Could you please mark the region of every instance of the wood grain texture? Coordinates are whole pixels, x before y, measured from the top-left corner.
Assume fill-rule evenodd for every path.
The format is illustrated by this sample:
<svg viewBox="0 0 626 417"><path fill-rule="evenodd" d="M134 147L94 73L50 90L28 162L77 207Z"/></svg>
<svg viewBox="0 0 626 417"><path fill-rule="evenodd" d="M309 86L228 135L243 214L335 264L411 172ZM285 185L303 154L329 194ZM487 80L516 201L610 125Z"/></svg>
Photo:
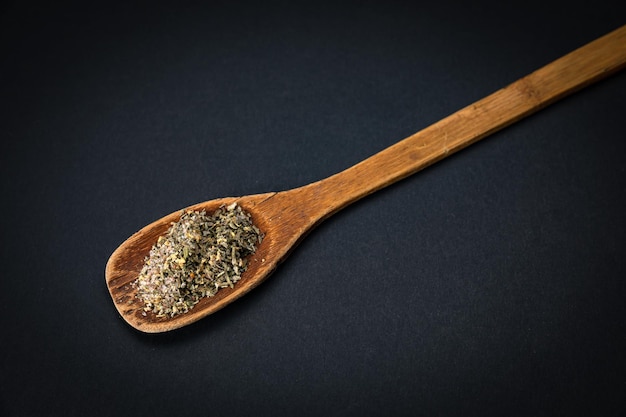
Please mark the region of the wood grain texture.
<svg viewBox="0 0 626 417"><path fill-rule="evenodd" d="M253 222L265 233L265 239L249 260L249 267L235 287L222 289L213 297L204 299L189 312L172 318L157 318L154 314L144 312L132 283L136 279L150 249L160 235L164 234L171 223L179 219L180 212L170 214L145 227L126 240L110 257L105 270L106 282L116 308L124 319L136 329L152 333L172 330L194 322L220 309L250 291L268 277L310 230L324 219L363 197L408 176L521 119L565 96L626 67L626 25L572 52L500 90L474 103L344 171L323 180L292 190L240 197L232 197L213 200L191 206L185 209L214 211L221 205L236 202L252 215Z"/></svg>

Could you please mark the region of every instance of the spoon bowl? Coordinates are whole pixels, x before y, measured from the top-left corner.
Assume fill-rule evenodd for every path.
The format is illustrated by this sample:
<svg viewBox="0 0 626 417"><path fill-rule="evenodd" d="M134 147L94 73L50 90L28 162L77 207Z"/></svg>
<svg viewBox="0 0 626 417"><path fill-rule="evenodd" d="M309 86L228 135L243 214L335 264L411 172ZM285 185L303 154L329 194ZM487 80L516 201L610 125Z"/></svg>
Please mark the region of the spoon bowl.
<svg viewBox="0 0 626 417"><path fill-rule="evenodd" d="M179 220L181 211L167 215L146 226L131 236L114 251L106 265L105 276L109 292L118 311L129 324L140 331L154 333L172 330L192 323L222 308L253 289L267 278L311 229L329 216L355 201L414 173L489 135L579 89L626 67L626 25L614 31L560 58L498 91L466 107L346 170L320 181L291 190L246 196L216 199L190 206L186 210L205 210L210 213L222 206L235 202L251 215L253 223L266 235L255 252L248 259L248 268L233 288L222 288L214 296L204 298L188 312L171 317L157 317L154 313L146 312L133 284L158 237L165 234L172 223Z"/></svg>
<svg viewBox="0 0 626 417"><path fill-rule="evenodd" d="M159 236L164 235L172 223L179 220L181 212L176 212L161 218L139 230L115 250L107 264L105 273L109 290L117 309L127 322L139 330L150 333L166 331L181 327L196 321L214 312L245 294L265 279L276 267L280 259L284 258L286 247L274 243L281 240L280 229L273 227L275 216L259 208L259 205L277 193L269 193L235 198L222 198L204 202L188 207L187 210L213 212L222 206L236 202L251 215L253 221L266 235L255 253L248 258L248 268L234 288L222 288L214 296L202 298L189 312L171 317L158 317L153 313L145 311L143 301L137 297L137 291L133 283L143 266L146 257Z"/></svg>

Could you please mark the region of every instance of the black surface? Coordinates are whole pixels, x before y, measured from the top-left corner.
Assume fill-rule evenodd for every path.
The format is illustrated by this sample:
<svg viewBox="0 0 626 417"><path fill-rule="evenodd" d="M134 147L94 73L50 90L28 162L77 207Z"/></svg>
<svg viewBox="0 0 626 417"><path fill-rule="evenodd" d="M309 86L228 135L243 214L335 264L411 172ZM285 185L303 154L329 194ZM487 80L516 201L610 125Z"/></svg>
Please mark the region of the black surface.
<svg viewBox="0 0 626 417"><path fill-rule="evenodd" d="M561 6L562 2L442 1L425 4L392 2L244 4L232 2L162 6L157 4L95 6L89 2L66 6L18 2L1 11L2 250L0 254L0 414L4 416L409 415L519 415L618 416L626 412L626 283L626 221L626 72L597 84L421 172L346 209L317 228L267 282L233 305L189 327L162 335L145 335L129 327L117 314L103 280L108 255L126 238L150 221L193 203L219 197L283 190L323 178L359 161L585 43L624 24L623 6L607 1Z"/></svg>

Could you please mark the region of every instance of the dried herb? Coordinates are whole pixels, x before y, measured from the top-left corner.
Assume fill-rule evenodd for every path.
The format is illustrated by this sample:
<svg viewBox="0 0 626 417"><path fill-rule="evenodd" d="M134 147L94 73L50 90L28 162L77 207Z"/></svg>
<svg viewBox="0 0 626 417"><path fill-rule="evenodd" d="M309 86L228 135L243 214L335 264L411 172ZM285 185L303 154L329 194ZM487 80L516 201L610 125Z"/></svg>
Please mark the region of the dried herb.
<svg viewBox="0 0 626 417"><path fill-rule="evenodd" d="M145 304L144 311L151 311L159 317L168 316L172 317L187 312L204 297L215 295L222 288L233 287L247 267L247 256L255 252L257 244L261 243L264 234L252 223L250 215L242 210L238 204L234 203L228 206L222 206L211 215L203 211L183 211L179 221L172 224L165 235L160 237L151 250L135 283L138 296Z"/></svg>

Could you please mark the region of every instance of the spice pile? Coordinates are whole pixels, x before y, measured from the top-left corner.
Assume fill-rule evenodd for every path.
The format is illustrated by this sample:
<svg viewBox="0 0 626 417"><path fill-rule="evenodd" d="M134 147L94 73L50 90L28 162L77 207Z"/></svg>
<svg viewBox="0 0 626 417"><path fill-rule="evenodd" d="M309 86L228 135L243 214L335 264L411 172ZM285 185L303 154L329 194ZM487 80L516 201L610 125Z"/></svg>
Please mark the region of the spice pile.
<svg viewBox="0 0 626 417"><path fill-rule="evenodd" d="M252 222L249 214L243 211L238 204L234 203L228 206L222 206L210 216L204 211L184 211L179 221L172 224L165 235L160 237L151 250L135 283L138 296L145 304L144 311L151 311L159 317L173 316L187 312L204 297L215 295L220 288L233 287L247 267L247 256L255 252L257 244L261 243L263 235Z"/></svg>

